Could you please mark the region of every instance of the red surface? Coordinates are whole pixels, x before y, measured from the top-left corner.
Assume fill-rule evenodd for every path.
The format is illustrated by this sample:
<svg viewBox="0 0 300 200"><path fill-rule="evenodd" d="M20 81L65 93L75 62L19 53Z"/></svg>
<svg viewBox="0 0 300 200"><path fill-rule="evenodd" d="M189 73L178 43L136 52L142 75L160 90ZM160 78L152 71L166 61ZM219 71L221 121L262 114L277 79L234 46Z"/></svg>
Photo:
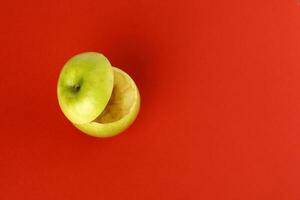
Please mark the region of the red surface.
<svg viewBox="0 0 300 200"><path fill-rule="evenodd" d="M151 200L156 199L177 200L300 200L300 8L296 0L254 0L250 1L236 0L154 0L150 1L132 0L127 1L65 0L39 1L10 0L1 2L0 33L1 40L0 117L0 200L31 199L81 200L98 199ZM110 139L97 139L82 134L69 123L60 110L56 98L56 84L61 67L69 57L83 51L101 51L116 65L125 70L137 81L142 97L142 108L137 120L125 133Z"/></svg>

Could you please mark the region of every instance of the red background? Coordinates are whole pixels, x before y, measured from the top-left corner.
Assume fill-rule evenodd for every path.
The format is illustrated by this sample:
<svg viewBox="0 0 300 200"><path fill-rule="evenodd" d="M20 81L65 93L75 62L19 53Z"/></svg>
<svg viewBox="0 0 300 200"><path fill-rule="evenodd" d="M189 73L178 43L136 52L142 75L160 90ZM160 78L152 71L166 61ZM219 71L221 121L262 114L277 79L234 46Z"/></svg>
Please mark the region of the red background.
<svg viewBox="0 0 300 200"><path fill-rule="evenodd" d="M114 199L213 200L295 200L300 198L300 9L296 0L154 0L150 1L134 0L121 1L115 0L98 1L94 0L56 0L40 1L9 0L1 2L0 31L1 36L0 121L0 200L28 199L32 200L49 199L64 200L101 199L110 200ZM111 60L112 64L126 70L136 81L140 89L142 100L141 111L135 123L124 133L111 139L98 139L82 134L70 124L59 109L56 96L56 84L61 67L69 57L83 51L101 51Z"/></svg>

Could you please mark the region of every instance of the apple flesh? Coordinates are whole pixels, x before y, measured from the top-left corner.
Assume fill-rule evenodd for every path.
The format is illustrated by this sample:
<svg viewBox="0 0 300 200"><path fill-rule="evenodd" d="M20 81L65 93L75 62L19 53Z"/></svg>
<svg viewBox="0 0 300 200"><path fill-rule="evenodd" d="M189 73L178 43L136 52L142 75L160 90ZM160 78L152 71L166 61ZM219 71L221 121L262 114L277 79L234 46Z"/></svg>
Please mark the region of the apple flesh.
<svg viewBox="0 0 300 200"><path fill-rule="evenodd" d="M74 124L77 128L89 135L97 137L109 137L114 136L120 133L129 127L133 122L137 116L140 108L140 95L137 87L135 83L128 74L121 70L117 68L113 67L114 79L114 84L112 94L110 99L105 109L96 119L91 122L83 124Z"/></svg>

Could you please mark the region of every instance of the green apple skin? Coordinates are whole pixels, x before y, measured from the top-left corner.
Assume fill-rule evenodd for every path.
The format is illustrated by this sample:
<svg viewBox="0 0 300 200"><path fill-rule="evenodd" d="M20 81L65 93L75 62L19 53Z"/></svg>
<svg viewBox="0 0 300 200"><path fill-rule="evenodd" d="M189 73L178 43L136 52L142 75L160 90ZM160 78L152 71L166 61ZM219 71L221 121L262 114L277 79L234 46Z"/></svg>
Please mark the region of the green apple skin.
<svg viewBox="0 0 300 200"><path fill-rule="evenodd" d="M113 72L111 64L106 57L99 53L93 52L85 52L74 56L66 62L60 74L57 87L57 94L60 107L65 116L73 123L78 124L82 124L90 122L97 118L97 117L105 108L110 98L113 88Z"/></svg>
<svg viewBox="0 0 300 200"><path fill-rule="evenodd" d="M139 112L140 108L140 96L139 91L135 83L128 74L117 68L113 67L113 69L118 71L119 73L123 73L135 88L135 101L130 110L129 113L119 120L114 122L106 123L99 123L94 121L84 124L74 124L74 126L78 128L80 130L88 135L95 137L105 138L115 136L126 130L135 120Z"/></svg>

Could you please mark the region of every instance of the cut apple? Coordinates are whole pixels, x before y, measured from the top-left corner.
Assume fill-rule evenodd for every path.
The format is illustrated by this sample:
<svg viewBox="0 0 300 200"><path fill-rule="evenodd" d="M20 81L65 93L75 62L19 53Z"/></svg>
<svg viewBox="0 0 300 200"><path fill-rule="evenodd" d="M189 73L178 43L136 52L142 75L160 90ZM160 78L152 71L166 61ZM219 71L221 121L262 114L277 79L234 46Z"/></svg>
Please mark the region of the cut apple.
<svg viewBox="0 0 300 200"><path fill-rule="evenodd" d="M123 71L117 68L113 67L114 77L114 84L112 94L110 99L105 109L94 121L84 124L74 124L77 128L89 135L99 137L110 137L116 135L129 127L135 119L139 111L140 105L140 97L138 89L134 81L130 77L130 76Z"/></svg>
<svg viewBox="0 0 300 200"><path fill-rule="evenodd" d="M119 134L130 126L135 119L139 111L140 105L140 97L138 89L135 83L128 74L118 68L112 67L107 59L101 54L93 52L89 52L79 54L71 58L65 65L60 75L58 83L57 92L59 104L66 117L79 129L89 135L97 137L110 137Z"/></svg>
<svg viewBox="0 0 300 200"><path fill-rule="evenodd" d="M94 52L89 52L76 55L67 61L62 70L59 77L57 89L57 94L60 107L67 118L72 122L77 124L81 124L89 122L93 120L99 116L105 108L110 98L113 88L113 71L111 65L106 57L101 54Z"/></svg>

